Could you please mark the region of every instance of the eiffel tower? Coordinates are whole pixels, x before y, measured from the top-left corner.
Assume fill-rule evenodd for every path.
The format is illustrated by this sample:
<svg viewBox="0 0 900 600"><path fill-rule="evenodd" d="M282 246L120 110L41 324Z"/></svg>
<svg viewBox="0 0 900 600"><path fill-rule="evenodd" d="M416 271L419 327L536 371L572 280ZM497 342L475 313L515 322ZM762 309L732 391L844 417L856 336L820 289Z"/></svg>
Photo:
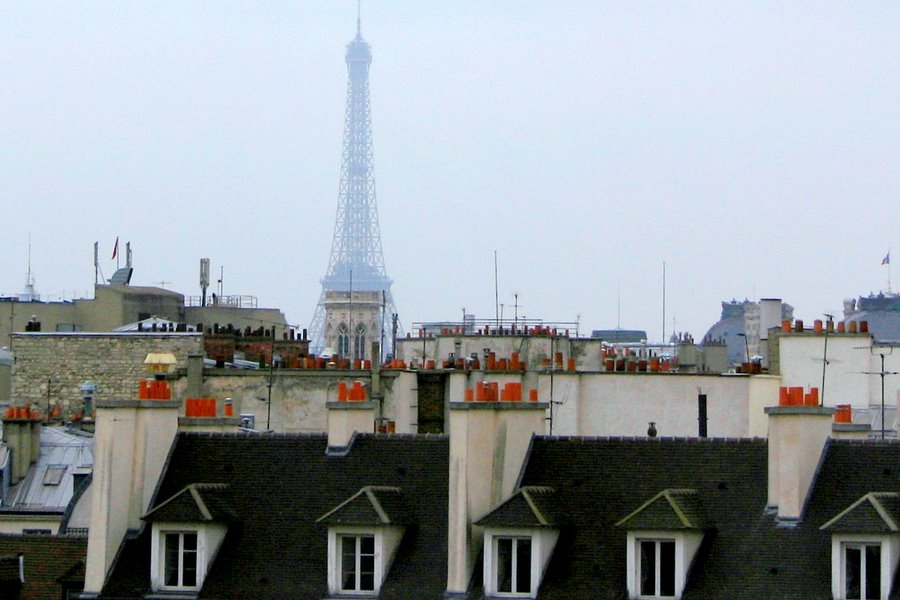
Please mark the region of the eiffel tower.
<svg viewBox="0 0 900 600"><path fill-rule="evenodd" d="M331 254L326 275L321 279L322 291L310 327L310 350L315 353L321 353L324 347L326 313L325 308L326 295L330 292L348 292L351 306L355 292L379 292L381 308L380 323L381 346L386 353L393 351L392 316L397 313L391 291L392 280L386 275L379 228L375 188L368 71L372 60L370 45L361 36L361 21L358 16L356 37L347 45L345 61L348 69L348 79L340 186Z"/></svg>

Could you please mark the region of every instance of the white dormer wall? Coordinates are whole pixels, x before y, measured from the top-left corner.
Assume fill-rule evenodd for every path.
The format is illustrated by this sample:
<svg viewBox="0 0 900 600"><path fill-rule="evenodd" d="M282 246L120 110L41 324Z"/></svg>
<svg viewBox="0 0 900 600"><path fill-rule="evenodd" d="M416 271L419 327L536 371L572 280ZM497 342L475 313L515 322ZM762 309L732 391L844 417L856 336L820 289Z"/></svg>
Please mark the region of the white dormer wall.
<svg viewBox="0 0 900 600"><path fill-rule="evenodd" d="M684 588L690 568L703 539L703 532L696 530L673 531L665 530L632 530L627 532L626 581L629 598L640 598L639 590L640 574L638 570L640 549L639 540L675 540L675 598L680 598Z"/></svg>
<svg viewBox="0 0 900 600"><path fill-rule="evenodd" d="M197 584L196 589L201 589L207 573L213 563L227 532L227 526L221 523L173 522L154 522L152 526L151 547L151 588L155 591L164 590L164 553L163 534L171 532L196 532L198 545L197 570Z"/></svg>
<svg viewBox="0 0 900 600"><path fill-rule="evenodd" d="M548 565L559 536L559 530L552 528L542 527L544 528L486 528L484 532L484 568L483 583L486 595L491 596L497 593L496 588L494 539L498 537L515 537L531 539L531 598L536 597L543 576Z"/></svg>
<svg viewBox="0 0 900 600"><path fill-rule="evenodd" d="M351 526L330 526L328 530L328 585L330 594L341 594L341 556L338 545L338 538L342 535L370 535L374 537L375 551L375 574L374 589L370 594L377 595L387 575L404 533L404 527L398 526Z"/></svg>
<svg viewBox="0 0 900 600"><path fill-rule="evenodd" d="M846 543L881 543L881 563L880 567L881 589L881 599L886 600L890 597L891 588L900 557L900 536L893 534L882 535L874 534L833 534L832 539L832 555L831 559L832 573L832 595L835 600L844 600L844 571L842 547Z"/></svg>

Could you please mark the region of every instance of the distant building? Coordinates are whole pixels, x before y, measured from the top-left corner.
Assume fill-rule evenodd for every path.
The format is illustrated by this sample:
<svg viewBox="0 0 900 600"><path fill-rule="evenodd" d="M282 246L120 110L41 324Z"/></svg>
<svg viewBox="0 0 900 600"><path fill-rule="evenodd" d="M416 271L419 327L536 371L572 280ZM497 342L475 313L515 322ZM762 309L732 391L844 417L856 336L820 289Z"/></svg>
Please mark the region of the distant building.
<svg viewBox="0 0 900 600"><path fill-rule="evenodd" d="M591 338L598 338L604 341L615 344L618 343L637 343L646 342L648 339L646 331L641 330L615 329L593 330L591 334Z"/></svg>
<svg viewBox="0 0 900 600"><path fill-rule="evenodd" d="M844 301L844 322L847 326L852 322L858 323L865 320L868 324L868 330L879 342L900 342L900 293L882 293L861 297L857 300L849 299Z"/></svg>
<svg viewBox="0 0 900 600"><path fill-rule="evenodd" d="M766 321L769 327L779 326L782 319L793 319L793 307L779 299L764 299L758 302L745 299L744 301L723 301L721 317L704 335L704 343L709 340L719 343L724 342L727 348L727 360L730 365L737 365L750 361L753 356L763 356L765 349L759 342L767 337L765 326L761 327L761 308L763 304L772 305L773 313L767 315Z"/></svg>

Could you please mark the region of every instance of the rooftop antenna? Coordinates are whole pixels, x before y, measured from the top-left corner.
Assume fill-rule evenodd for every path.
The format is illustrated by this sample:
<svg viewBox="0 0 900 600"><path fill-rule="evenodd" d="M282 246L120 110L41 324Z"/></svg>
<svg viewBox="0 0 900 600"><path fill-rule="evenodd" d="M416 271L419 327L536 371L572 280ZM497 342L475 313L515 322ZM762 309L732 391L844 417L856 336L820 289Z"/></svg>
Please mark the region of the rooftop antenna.
<svg viewBox="0 0 900 600"><path fill-rule="evenodd" d="M26 282L24 291L20 296L20 301L31 301L40 300L39 296L35 294L34 285L34 279L31 267L31 233L28 234L27 259Z"/></svg>
<svg viewBox="0 0 900 600"><path fill-rule="evenodd" d="M498 329L500 325L500 306L499 302L498 281L498 269L497 254L497 250L494 250L494 266L495 300L495 318Z"/></svg>
<svg viewBox="0 0 900 600"><path fill-rule="evenodd" d="M666 339L666 293L666 261L663 261L662 270L662 342L665 343Z"/></svg>
<svg viewBox="0 0 900 600"><path fill-rule="evenodd" d="M830 325L826 327L824 334L823 362L821 392L820 406L824 406L825 393L826 373L828 362L827 354L828 332L834 325ZM824 313L824 315L828 320L829 324L833 322L834 317L832 314Z"/></svg>
<svg viewBox="0 0 900 600"><path fill-rule="evenodd" d="M621 284L620 279L617 283L617 324L616 329L619 330L621 329L620 319L621 299Z"/></svg>
<svg viewBox="0 0 900 600"><path fill-rule="evenodd" d="M882 265L886 265L888 270L887 277L887 291L889 295L892 291L891 286L891 276L890 255L890 247L888 251L881 263Z"/></svg>
<svg viewBox="0 0 900 600"><path fill-rule="evenodd" d="M358 37L361 37L361 0L358 0L358 13L357 24L358 28L357 33Z"/></svg>

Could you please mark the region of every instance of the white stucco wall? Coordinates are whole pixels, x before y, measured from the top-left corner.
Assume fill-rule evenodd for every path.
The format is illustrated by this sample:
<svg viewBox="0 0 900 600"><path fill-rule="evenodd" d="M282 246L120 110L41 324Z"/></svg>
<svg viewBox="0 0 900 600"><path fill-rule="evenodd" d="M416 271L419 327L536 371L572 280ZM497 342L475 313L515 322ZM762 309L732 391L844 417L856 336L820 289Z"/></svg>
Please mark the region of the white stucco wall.
<svg viewBox="0 0 900 600"><path fill-rule="evenodd" d="M880 354L885 354L884 367L886 371L900 371L900 348L874 344L869 334L835 334L828 336L827 361L824 401L824 405L851 404L853 408L862 408L881 403L881 377L875 374L881 371ZM779 348L782 385L788 386L819 387L821 393L825 336L808 333L782 335L779 339ZM885 381L885 403L892 406L896 404L900 387L900 376L886 376Z"/></svg>

